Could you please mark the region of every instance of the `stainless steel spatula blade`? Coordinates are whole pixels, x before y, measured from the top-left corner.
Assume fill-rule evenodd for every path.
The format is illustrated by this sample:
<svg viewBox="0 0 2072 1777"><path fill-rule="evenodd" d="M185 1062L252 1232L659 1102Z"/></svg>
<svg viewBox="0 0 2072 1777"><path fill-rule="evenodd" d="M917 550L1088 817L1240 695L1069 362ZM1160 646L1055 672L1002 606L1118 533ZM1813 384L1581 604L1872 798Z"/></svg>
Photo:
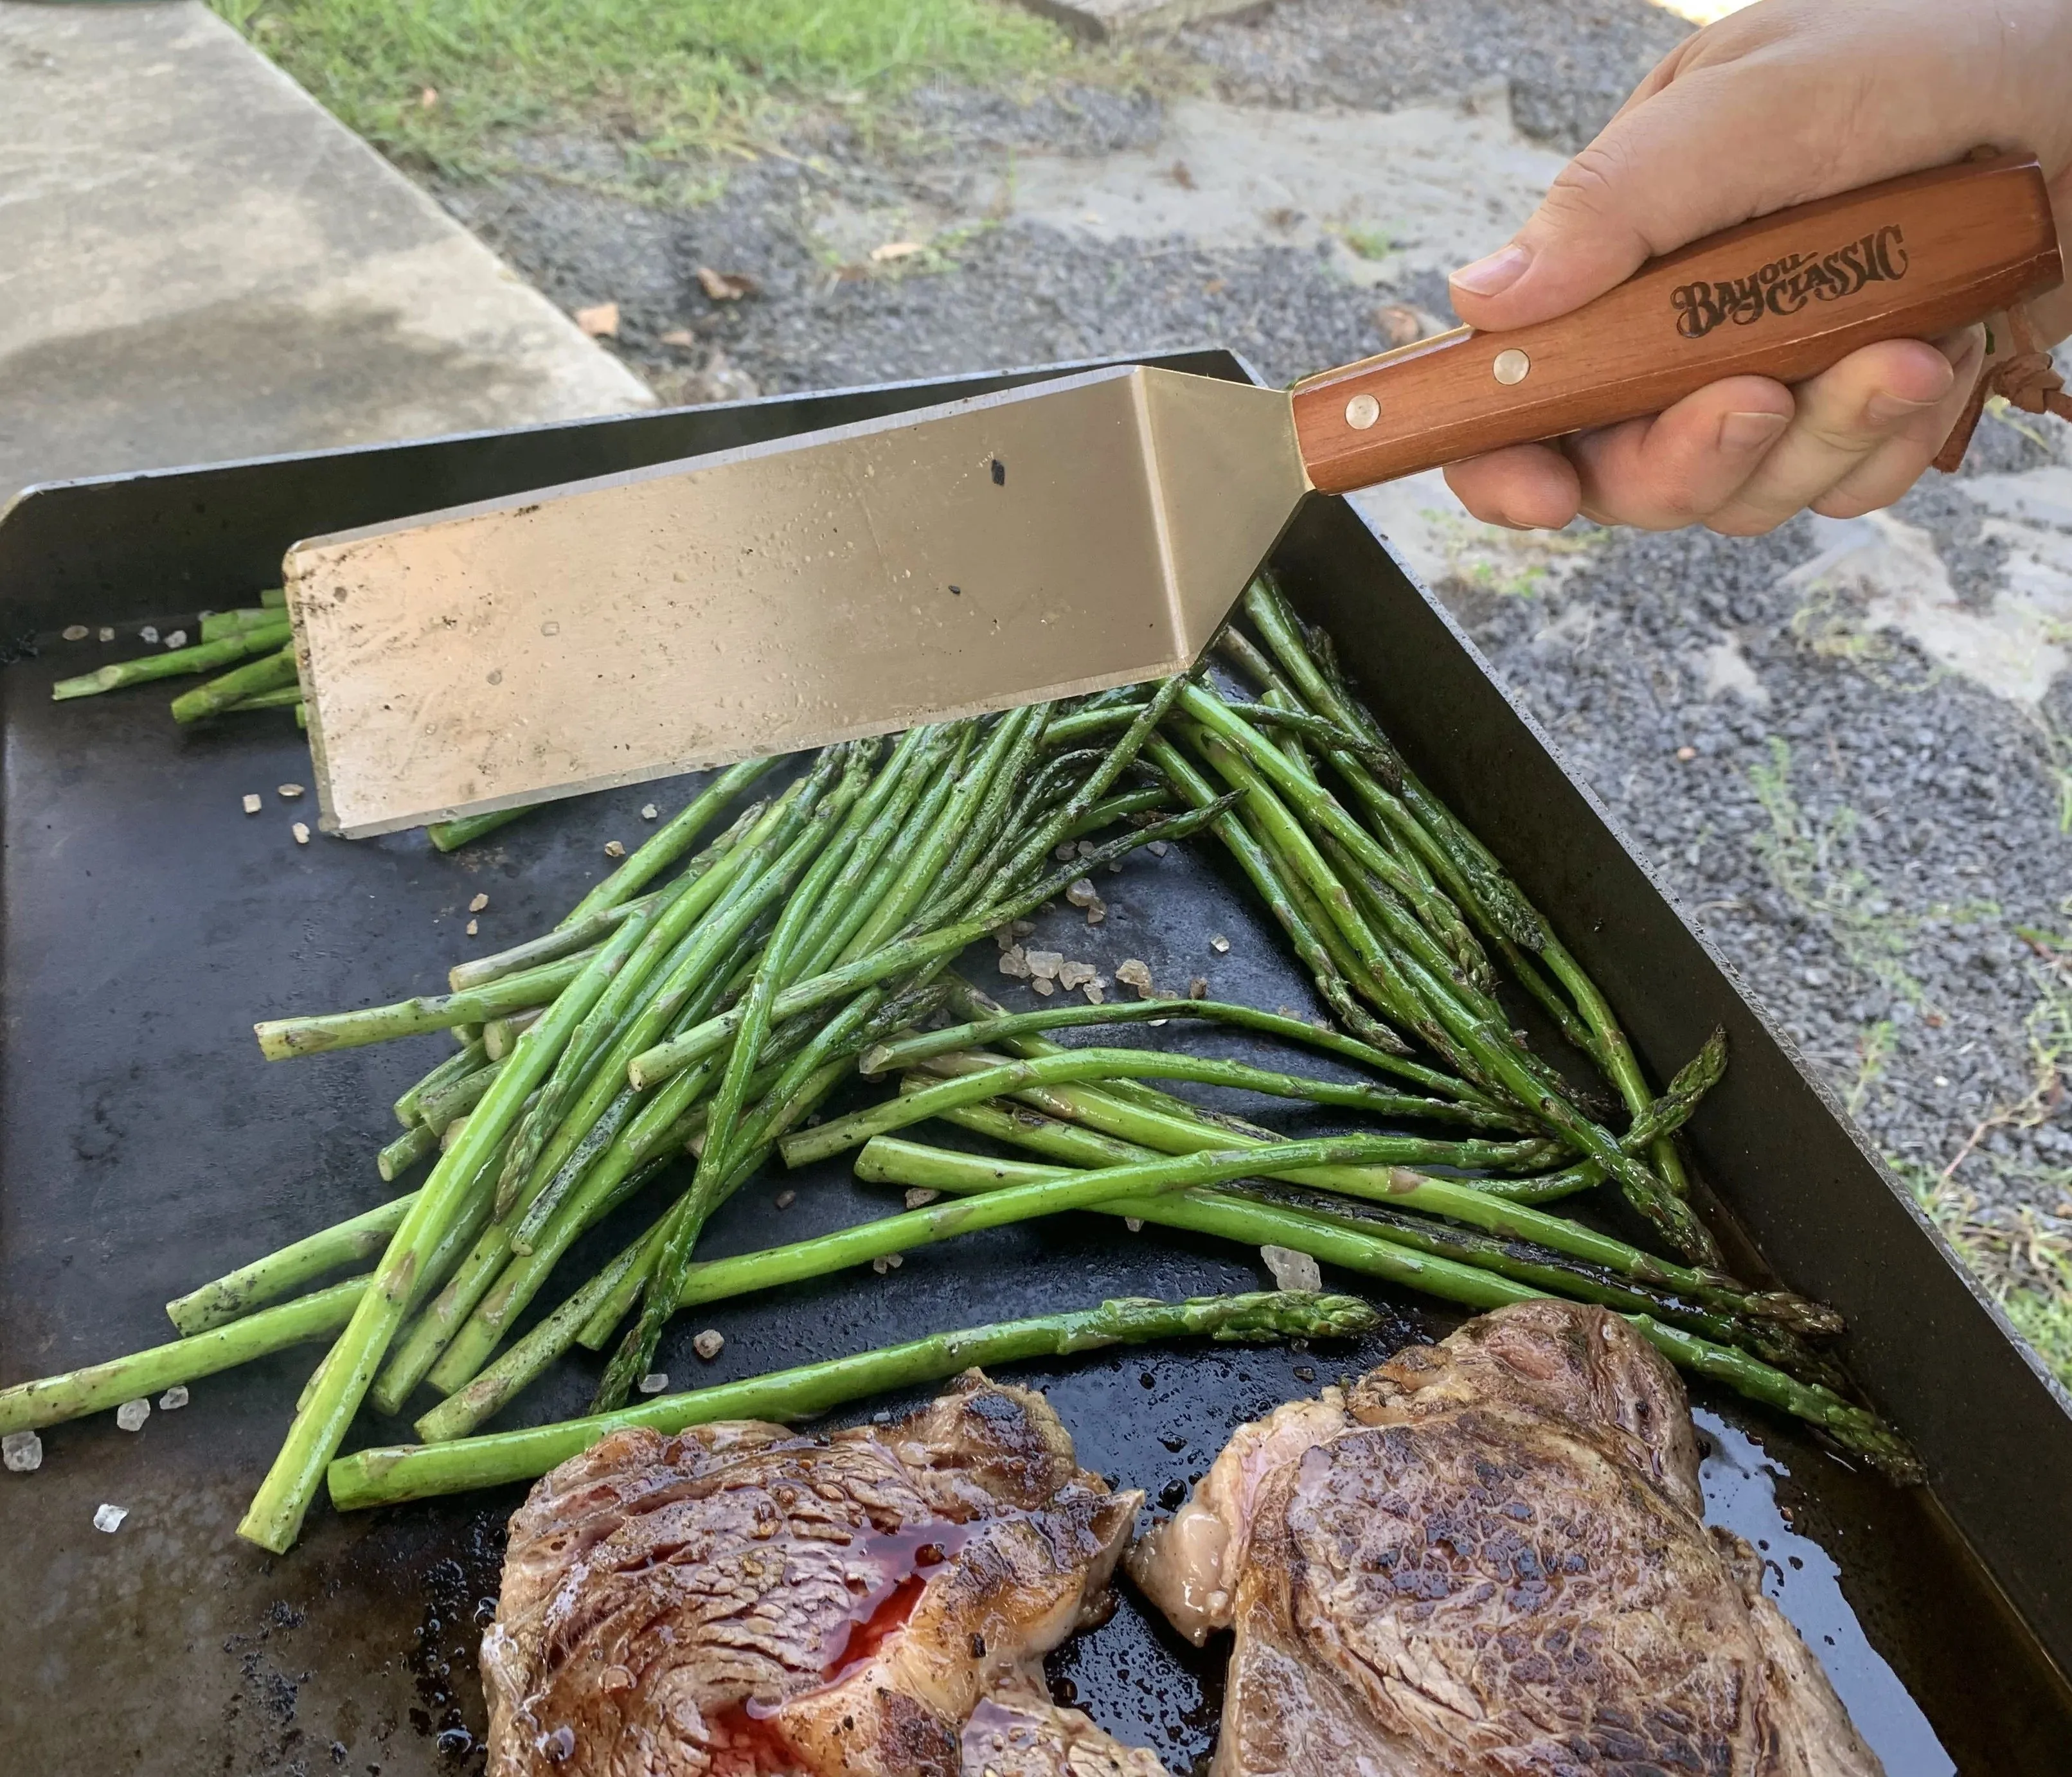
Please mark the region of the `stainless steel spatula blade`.
<svg viewBox="0 0 2072 1777"><path fill-rule="evenodd" d="M1195 658L1287 521L1306 487L1285 393L1137 366L1087 373L960 403L317 539L296 546L286 566L325 823L353 837L1169 674Z"/></svg>
<svg viewBox="0 0 2072 1777"><path fill-rule="evenodd" d="M2016 154L1920 173L1773 214L1666 255L1572 314L1497 335L1461 330L1276 391L1137 366L1092 372L939 408L316 540L290 550L285 569L326 825L356 836L1169 674L1194 661L1309 489L1338 493L1478 454L1659 412L1708 385L1743 374L1803 381L1876 340L1940 337L2057 285L2063 272L2048 188L2034 160Z"/></svg>

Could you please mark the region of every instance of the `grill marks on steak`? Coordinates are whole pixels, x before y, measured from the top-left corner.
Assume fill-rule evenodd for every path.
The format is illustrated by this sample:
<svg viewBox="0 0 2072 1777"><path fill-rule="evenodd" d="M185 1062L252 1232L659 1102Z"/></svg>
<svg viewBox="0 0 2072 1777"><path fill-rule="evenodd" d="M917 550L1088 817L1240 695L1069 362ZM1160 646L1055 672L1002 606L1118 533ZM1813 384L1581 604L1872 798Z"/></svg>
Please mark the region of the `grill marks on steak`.
<svg viewBox="0 0 2072 1777"><path fill-rule="evenodd" d="M812 1438L753 1421L704 1426L672 1438L642 1429L617 1433L545 1477L512 1520L499 1613L483 1643L491 1777L545 1772L706 1777L787 1771L956 1777L962 1726L981 1695L1105 1609L1105 1588L1141 1501L1078 1469L1067 1434L1040 1394L992 1384L972 1371L944 1396L898 1423Z"/></svg>
<svg viewBox="0 0 2072 1777"><path fill-rule="evenodd" d="M1216 1768L1219 1777L1548 1774L1689 1773L1696 1777L1874 1777L1881 1767L1856 1734L1823 1672L1760 1587L1760 1565L1739 1539L1704 1526L1695 1435L1675 1374L1624 1320L1600 1310L1543 1300L1514 1305L1470 1322L1438 1347L1408 1348L1344 1392L1294 1404L1239 1432L1182 1512L1141 1543L1130 1565L1144 1589L1198 1642L1223 1626L1235 1631Z"/></svg>

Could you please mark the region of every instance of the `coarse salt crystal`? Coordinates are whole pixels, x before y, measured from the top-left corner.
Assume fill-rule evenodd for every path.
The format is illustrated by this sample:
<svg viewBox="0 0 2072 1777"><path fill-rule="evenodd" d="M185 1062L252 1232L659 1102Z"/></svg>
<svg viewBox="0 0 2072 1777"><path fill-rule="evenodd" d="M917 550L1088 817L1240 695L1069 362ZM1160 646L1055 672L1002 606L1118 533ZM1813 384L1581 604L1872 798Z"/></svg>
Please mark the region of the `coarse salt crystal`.
<svg viewBox="0 0 2072 1777"><path fill-rule="evenodd" d="M626 849L623 843L615 839L606 843L603 849L606 855L615 859L622 858L626 855Z"/></svg>
<svg viewBox="0 0 2072 1777"><path fill-rule="evenodd" d="M1056 981L1049 977L1035 977L1030 984L1033 991L1041 997L1049 998L1057 991Z"/></svg>
<svg viewBox="0 0 2072 1777"><path fill-rule="evenodd" d="M1132 1233L1140 1233L1145 1225L1141 1219L1133 1216L1126 1216L1124 1220L1126 1229Z"/></svg>
<svg viewBox="0 0 2072 1777"><path fill-rule="evenodd" d="M119 1428L126 1432L140 1431L150 1415L151 1409L149 1400L139 1397L122 1403L116 1410L116 1421Z"/></svg>
<svg viewBox="0 0 2072 1777"><path fill-rule="evenodd" d="M68 641L77 641L85 640L90 632L87 626L78 624L67 626L62 631L63 638Z"/></svg>
<svg viewBox="0 0 2072 1777"><path fill-rule="evenodd" d="M128 1515L128 1508L105 1503L97 1507L92 1520L95 1528L107 1533L113 1533L118 1530Z"/></svg>
<svg viewBox="0 0 2072 1777"><path fill-rule="evenodd" d="M1034 921L1026 919L1018 918L1012 922L1012 929L1015 935L1021 937L1026 937L1034 933L1035 928Z"/></svg>
<svg viewBox="0 0 2072 1777"><path fill-rule="evenodd" d="M162 1411L172 1411L182 1409L189 1404L190 1393L187 1385L176 1384L164 1391L157 1404Z"/></svg>
<svg viewBox="0 0 2072 1777"><path fill-rule="evenodd" d="M479 913L486 909L489 904L489 896L485 893L479 893L470 901L468 910L471 913Z"/></svg>
<svg viewBox="0 0 2072 1777"><path fill-rule="evenodd" d="M1213 951L1219 954L1227 954L1230 948L1229 941L1227 937L1219 935L1211 937L1210 946Z"/></svg>
<svg viewBox="0 0 2072 1777"><path fill-rule="evenodd" d="M170 650L180 648L186 645L187 640L185 630L175 630L163 638L164 645Z"/></svg>
<svg viewBox="0 0 2072 1777"><path fill-rule="evenodd" d="M1170 849L1168 843L1163 841L1153 841L1149 843L1146 849L1155 857L1162 858L1167 854Z"/></svg>
<svg viewBox="0 0 2072 1777"><path fill-rule="evenodd" d="M1107 912L1105 903L1097 901L1086 911L1086 923L1089 927L1096 926L1104 923Z"/></svg>
<svg viewBox="0 0 2072 1777"><path fill-rule="evenodd" d="M1196 977L1190 979L1188 989L1188 997L1190 1000L1201 1001L1208 998L1209 984L1206 977Z"/></svg>
<svg viewBox="0 0 2072 1777"><path fill-rule="evenodd" d="M1039 979L1055 980L1064 960L1061 952L1041 950L1026 950L1025 956L1030 975Z"/></svg>
<svg viewBox="0 0 2072 1777"><path fill-rule="evenodd" d="M1092 906L1100 898L1089 878L1080 877L1069 884L1065 892L1065 898L1071 905L1083 908Z"/></svg>
<svg viewBox="0 0 2072 1777"><path fill-rule="evenodd" d="M939 1191L933 1188L916 1187L910 1188L904 1194L904 1205L906 1209L912 1210L925 1207L938 1199L942 1195Z"/></svg>
<svg viewBox="0 0 2072 1777"><path fill-rule="evenodd" d="M1323 1285L1318 1262L1313 1256L1279 1245L1266 1244L1260 1248L1261 1258L1281 1290L1320 1291Z"/></svg>
<svg viewBox="0 0 2072 1777"><path fill-rule="evenodd" d="M709 1362L719 1355L725 1345L724 1335L716 1329L707 1329L697 1335L693 1342L693 1350L701 1359Z"/></svg>
<svg viewBox="0 0 2072 1777"><path fill-rule="evenodd" d="M654 821L659 817L659 808L651 802L643 806L640 811L640 817L646 821Z"/></svg>
<svg viewBox="0 0 2072 1777"><path fill-rule="evenodd" d="M1054 855L1058 862L1069 862L1078 854L1073 842L1067 841L1057 845Z"/></svg>
<svg viewBox="0 0 2072 1777"><path fill-rule="evenodd" d="M1085 983L1083 989L1084 996L1089 1003L1098 1006L1104 1003L1105 992L1102 982L1098 979Z"/></svg>
<svg viewBox="0 0 2072 1777"><path fill-rule="evenodd" d="M43 1458L43 1446L39 1436L34 1429L10 1433L0 1437L0 1462L9 1472L23 1473L33 1471L40 1466Z"/></svg>
<svg viewBox="0 0 2072 1777"><path fill-rule="evenodd" d="M479 921L471 918L468 921L464 929L466 935L471 937L478 935Z"/></svg>
<svg viewBox="0 0 2072 1777"><path fill-rule="evenodd" d="M1153 981L1147 965L1141 960L1131 957L1118 965L1116 973L1116 981L1137 989L1141 999L1153 998L1154 992Z"/></svg>
<svg viewBox="0 0 2072 1777"><path fill-rule="evenodd" d="M242 809L249 816L258 813L263 806L261 797L257 794L246 794L242 798Z"/></svg>
<svg viewBox="0 0 2072 1777"><path fill-rule="evenodd" d="M1011 978L1026 980L1030 978L1031 972L1022 945L1017 944L1001 954L997 965L1000 973Z"/></svg>
<svg viewBox="0 0 2072 1777"><path fill-rule="evenodd" d="M291 831L295 841L299 845L306 845L309 843L311 831L306 824L299 821L292 824Z"/></svg>
<svg viewBox="0 0 2072 1777"><path fill-rule="evenodd" d="M669 1380L668 1373L657 1372L643 1375L636 1384L638 1391L645 1396L660 1393L668 1388Z"/></svg>
<svg viewBox="0 0 2072 1777"><path fill-rule="evenodd" d="M139 630L140 640L149 644L155 644L159 640L159 632L154 626L146 625Z"/></svg>
<svg viewBox="0 0 2072 1777"><path fill-rule="evenodd" d="M104 626L97 631L97 639L103 643L115 640L115 631L112 627Z"/></svg>
<svg viewBox="0 0 2072 1777"><path fill-rule="evenodd" d="M1079 840L1075 848L1075 855L1082 859L1094 856L1098 849L1091 840Z"/></svg>
<svg viewBox="0 0 2072 1777"><path fill-rule="evenodd" d="M277 786L277 794L284 800L293 800L301 797L305 792L305 787L298 783L285 783Z"/></svg>
<svg viewBox="0 0 2072 1777"><path fill-rule="evenodd" d="M1059 983L1067 991L1075 991L1097 976L1098 969L1092 964L1071 960L1062 960L1056 974Z"/></svg>

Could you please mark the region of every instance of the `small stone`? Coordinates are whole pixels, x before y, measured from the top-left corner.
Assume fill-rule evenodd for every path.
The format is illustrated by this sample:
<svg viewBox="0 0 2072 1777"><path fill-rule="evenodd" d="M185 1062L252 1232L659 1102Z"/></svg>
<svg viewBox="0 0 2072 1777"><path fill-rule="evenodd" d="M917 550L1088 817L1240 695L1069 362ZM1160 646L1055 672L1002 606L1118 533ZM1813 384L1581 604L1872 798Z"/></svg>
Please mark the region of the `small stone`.
<svg viewBox="0 0 2072 1777"><path fill-rule="evenodd" d="M154 626L145 625L139 631L139 639L147 644L156 644L159 640L159 632Z"/></svg>
<svg viewBox="0 0 2072 1777"><path fill-rule="evenodd" d="M471 918L465 927L465 935L471 937L478 935L479 921Z"/></svg>
<svg viewBox="0 0 2072 1777"><path fill-rule="evenodd" d="M1022 946L1018 943L1001 955L997 966L1001 974L1014 979L1026 980L1030 978L1031 971Z"/></svg>
<svg viewBox="0 0 2072 1777"><path fill-rule="evenodd" d="M1098 969L1092 964L1067 960L1061 961L1057 973L1058 984L1067 992L1075 991L1097 977Z"/></svg>
<svg viewBox="0 0 2072 1777"><path fill-rule="evenodd" d="M643 805L639 812L641 818L645 821L652 821L659 817L659 808L652 802Z"/></svg>
<svg viewBox="0 0 2072 1777"><path fill-rule="evenodd" d="M166 1390L158 1399L158 1405L161 1410L169 1412L182 1409L188 1405L191 1398L187 1385L175 1384Z"/></svg>
<svg viewBox="0 0 2072 1777"><path fill-rule="evenodd" d="M1191 978L1188 988L1188 998L1198 1002L1208 998L1209 984L1206 977L1196 977Z"/></svg>
<svg viewBox="0 0 2072 1777"><path fill-rule="evenodd" d="M626 854L626 849L621 842L615 839L606 843L603 848L606 856L615 859L623 858Z"/></svg>
<svg viewBox="0 0 2072 1777"><path fill-rule="evenodd" d="M1048 998L1052 996L1057 992L1057 984L1054 979L1048 977L1036 977L1030 981L1032 990L1040 997Z"/></svg>
<svg viewBox="0 0 2072 1777"><path fill-rule="evenodd" d="M39 1435L34 1429L10 1433L0 1437L0 1462L9 1472L24 1473L33 1471L40 1467L43 1459L43 1445Z"/></svg>
<svg viewBox="0 0 2072 1777"><path fill-rule="evenodd" d="M1170 848L1167 842L1163 841L1155 841L1149 843L1146 849L1155 857L1162 858L1167 854Z"/></svg>
<svg viewBox="0 0 2072 1777"><path fill-rule="evenodd" d="M296 783L285 783L277 787L277 793L282 800L295 800L306 794L304 786Z"/></svg>
<svg viewBox="0 0 2072 1777"><path fill-rule="evenodd" d="M1084 984L1083 991L1085 998L1090 1004L1099 1006L1104 1004L1105 1000L1105 992L1103 982L1097 978Z"/></svg>
<svg viewBox="0 0 2072 1777"><path fill-rule="evenodd" d="M1214 952L1219 955L1227 953L1230 948L1230 943L1227 937L1219 935L1211 937L1210 946Z"/></svg>
<svg viewBox="0 0 2072 1777"><path fill-rule="evenodd" d="M485 910L489 904L489 896L485 893L479 893L469 902L468 911L471 913L479 913Z"/></svg>
<svg viewBox="0 0 2072 1777"><path fill-rule="evenodd" d="M1141 1233L1145 1224L1141 1219L1133 1216L1125 1216L1124 1224L1127 1230L1133 1234Z"/></svg>
<svg viewBox="0 0 2072 1777"><path fill-rule="evenodd" d="M1067 841L1057 845L1054 855L1058 862L1070 862L1078 854L1074 842Z"/></svg>
<svg viewBox="0 0 2072 1777"><path fill-rule="evenodd" d="M135 1432L140 1430L150 1416L151 1407L148 1399L139 1397L122 1403L117 1409L115 1417L118 1428L126 1432Z"/></svg>
<svg viewBox="0 0 2072 1777"><path fill-rule="evenodd" d="M693 1340L693 1347L696 1354L701 1360L710 1362L719 1355L726 1343L724 1335L716 1329L709 1328L699 1333Z"/></svg>
<svg viewBox="0 0 2072 1777"><path fill-rule="evenodd" d="M86 640L90 632L88 627L81 624L73 624L65 627L62 632L63 639L68 641L78 641Z"/></svg>
<svg viewBox="0 0 2072 1777"><path fill-rule="evenodd" d="M163 638L163 644L167 649L171 650L184 647L188 640L185 630L175 630Z"/></svg>
<svg viewBox="0 0 2072 1777"><path fill-rule="evenodd" d="M292 824L291 831L296 843L299 845L308 845L311 832L306 824L298 821Z"/></svg>
<svg viewBox="0 0 2072 1777"><path fill-rule="evenodd" d="M796 1191L787 1187L777 1193L774 1199L775 1207L780 1211L788 1209L796 1199Z"/></svg>
<svg viewBox="0 0 2072 1777"><path fill-rule="evenodd" d="M97 639L103 643L111 642L115 640L116 632L113 627L103 626L97 631Z"/></svg>
<svg viewBox="0 0 2072 1777"><path fill-rule="evenodd" d="M1069 904L1083 908L1093 905L1100 898L1090 879L1083 876L1071 882L1066 890L1065 897Z"/></svg>
<svg viewBox="0 0 2072 1777"><path fill-rule="evenodd" d="M1056 980L1064 960L1061 952L1041 950L1026 950L1025 956L1030 976L1040 980Z"/></svg>
<svg viewBox="0 0 2072 1777"><path fill-rule="evenodd" d="M909 1211L923 1207L937 1200L943 1193L934 1188L917 1187L910 1188L904 1194L904 1206Z"/></svg>
<svg viewBox="0 0 2072 1777"><path fill-rule="evenodd" d="M260 812L263 805L261 797L257 794L246 794L242 798L242 809L248 815L254 815Z"/></svg>
<svg viewBox="0 0 2072 1777"><path fill-rule="evenodd" d="M1139 959L1129 958L1116 967L1116 983L1135 988L1141 1000L1154 997L1155 990L1148 965Z"/></svg>
<svg viewBox="0 0 2072 1777"><path fill-rule="evenodd" d="M105 1503L97 1508L92 1520L95 1529L112 1534L118 1530L128 1515L128 1508Z"/></svg>
<svg viewBox="0 0 2072 1777"><path fill-rule="evenodd" d="M1260 1247L1260 1257L1274 1280L1276 1289L1314 1292L1322 1290L1322 1281L1319 1265L1314 1257L1281 1246L1268 1244Z"/></svg>
<svg viewBox="0 0 2072 1777"><path fill-rule="evenodd" d="M656 1372L643 1375L636 1384L638 1392L644 1395L652 1395L660 1393L668 1387L669 1376L665 1372Z"/></svg>

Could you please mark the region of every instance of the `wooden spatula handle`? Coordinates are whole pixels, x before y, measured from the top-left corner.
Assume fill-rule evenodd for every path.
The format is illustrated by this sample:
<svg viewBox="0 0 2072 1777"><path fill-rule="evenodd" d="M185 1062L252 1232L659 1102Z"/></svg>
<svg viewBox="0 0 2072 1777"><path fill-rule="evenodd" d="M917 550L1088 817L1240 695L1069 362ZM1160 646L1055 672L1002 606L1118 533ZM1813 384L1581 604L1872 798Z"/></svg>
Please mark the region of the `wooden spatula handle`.
<svg viewBox="0 0 2072 1777"><path fill-rule="evenodd" d="M1304 381L1293 394L1296 430L1308 473L1321 491L1342 492L1485 452L1657 412L1711 382L1748 372L1794 383L1820 372L1855 349L1885 339L1930 337L1971 323L2059 282L2063 271L2046 187L2035 160L2019 154L1917 174L1772 214L1651 261L1622 284L1570 315L1506 333L1459 330Z"/></svg>

